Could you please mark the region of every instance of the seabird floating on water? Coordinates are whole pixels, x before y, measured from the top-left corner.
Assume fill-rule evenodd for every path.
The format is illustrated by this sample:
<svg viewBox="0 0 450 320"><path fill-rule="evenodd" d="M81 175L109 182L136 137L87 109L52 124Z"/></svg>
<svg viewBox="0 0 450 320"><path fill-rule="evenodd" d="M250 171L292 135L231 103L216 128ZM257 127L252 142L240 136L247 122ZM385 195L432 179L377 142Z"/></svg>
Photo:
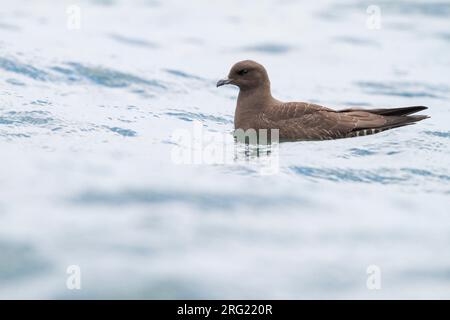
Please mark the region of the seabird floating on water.
<svg viewBox="0 0 450 320"><path fill-rule="evenodd" d="M429 117L425 115L410 115L428 108L424 106L417 106L398 108L360 109L353 109L335 110L315 104L302 102L281 102L272 97L268 75L264 67L258 63L250 60L246 60L237 63L232 67L227 79L217 81L217 87L224 85L231 84L238 86L240 90L237 102L234 121L235 129L241 129L245 130L252 129L278 129L280 140L319 140L334 139L368 135L399 127L413 124Z"/></svg>

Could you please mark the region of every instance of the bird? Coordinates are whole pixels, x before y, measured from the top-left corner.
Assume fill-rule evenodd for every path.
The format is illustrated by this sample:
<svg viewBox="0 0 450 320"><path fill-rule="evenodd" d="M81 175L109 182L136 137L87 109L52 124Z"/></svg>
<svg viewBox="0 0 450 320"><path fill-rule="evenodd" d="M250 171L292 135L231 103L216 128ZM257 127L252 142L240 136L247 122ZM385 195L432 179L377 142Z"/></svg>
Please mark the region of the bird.
<svg viewBox="0 0 450 320"><path fill-rule="evenodd" d="M429 117L425 115L411 115L417 112L428 109L424 106L417 106L393 108L381 108L373 109L351 108L336 110L313 103L301 102L283 102L274 98L271 93L271 86L267 71L263 65L251 60L244 60L233 65L227 78L218 81L216 87L227 85L234 85L240 88L234 118L234 128L245 130L252 129L257 130L264 129L269 130L278 129L279 139L287 141L296 140L326 140L371 135L387 130L414 124Z"/></svg>

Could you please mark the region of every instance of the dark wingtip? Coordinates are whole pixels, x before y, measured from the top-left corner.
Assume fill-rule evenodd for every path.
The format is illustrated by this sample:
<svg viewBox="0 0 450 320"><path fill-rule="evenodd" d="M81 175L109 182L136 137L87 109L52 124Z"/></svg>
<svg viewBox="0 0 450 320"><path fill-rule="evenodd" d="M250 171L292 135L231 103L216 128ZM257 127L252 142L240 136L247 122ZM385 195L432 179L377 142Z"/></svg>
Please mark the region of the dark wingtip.
<svg viewBox="0 0 450 320"><path fill-rule="evenodd" d="M414 110L418 110L414 112L424 111L422 110L426 110L429 108L425 106L413 106L410 108L414 108Z"/></svg>
<svg viewBox="0 0 450 320"><path fill-rule="evenodd" d="M425 110L429 108L425 106L411 106L409 107L392 108L384 109L378 109L371 111L374 113L385 116L406 116Z"/></svg>
<svg viewBox="0 0 450 320"><path fill-rule="evenodd" d="M398 110L403 112L405 114L411 114L416 113L421 111L426 110L429 108L425 106L409 106L411 107L398 108Z"/></svg>

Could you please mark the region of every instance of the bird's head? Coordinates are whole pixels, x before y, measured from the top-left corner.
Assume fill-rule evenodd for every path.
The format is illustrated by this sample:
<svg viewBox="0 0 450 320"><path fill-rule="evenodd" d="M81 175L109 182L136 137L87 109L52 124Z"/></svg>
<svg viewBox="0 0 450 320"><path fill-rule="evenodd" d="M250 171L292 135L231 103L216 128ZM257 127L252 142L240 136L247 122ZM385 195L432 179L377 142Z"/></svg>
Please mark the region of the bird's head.
<svg viewBox="0 0 450 320"><path fill-rule="evenodd" d="M237 63L232 67L229 73L228 78L217 81L217 88L224 85L231 84L238 86L242 90L249 90L261 87L270 87L269 79L266 71L264 67L260 64L254 61L250 60L245 60Z"/></svg>

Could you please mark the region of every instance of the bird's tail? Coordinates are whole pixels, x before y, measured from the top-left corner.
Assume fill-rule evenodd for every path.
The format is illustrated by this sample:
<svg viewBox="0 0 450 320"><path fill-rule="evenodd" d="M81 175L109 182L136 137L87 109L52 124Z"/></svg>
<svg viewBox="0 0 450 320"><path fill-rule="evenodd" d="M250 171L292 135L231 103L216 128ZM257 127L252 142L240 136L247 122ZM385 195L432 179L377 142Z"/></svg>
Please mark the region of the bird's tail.
<svg viewBox="0 0 450 320"><path fill-rule="evenodd" d="M407 115L405 116L386 116L387 121L388 120L386 125L381 128L385 129L389 129L401 127L407 125L415 124L416 122L429 118L429 116L425 115Z"/></svg>
<svg viewBox="0 0 450 320"><path fill-rule="evenodd" d="M373 123L368 122L364 124L362 123L351 132L348 136L356 136L373 134L391 129L405 126L414 124L419 121L429 118L429 116L425 115L410 115L417 112L427 109L427 107L421 106L414 106L410 107L397 108L383 109L351 109L341 110L338 112L347 112L362 111L378 115L383 117L384 121L382 124L378 123L377 121Z"/></svg>
<svg viewBox="0 0 450 320"><path fill-rule="evenodd" d="M427 107L423 106L410 106L412 107L391 108L372 109L366 110L368 112L385 116L407 116L427 109ZM428 116L417 116L420 117L426 117L424 118L416 120L419 121L424 119Z"/></svg>
<svg viewBox="0 0 450 320"><path fill-rule="evenodd" d="M358 109L360 108L354 109L355 108L339 110L338 112L347 112L362 111L385 116L405 116L409 115L428 109L427 107L423 106L410 106L412 107L390 108L366 109Z"/></svg>

